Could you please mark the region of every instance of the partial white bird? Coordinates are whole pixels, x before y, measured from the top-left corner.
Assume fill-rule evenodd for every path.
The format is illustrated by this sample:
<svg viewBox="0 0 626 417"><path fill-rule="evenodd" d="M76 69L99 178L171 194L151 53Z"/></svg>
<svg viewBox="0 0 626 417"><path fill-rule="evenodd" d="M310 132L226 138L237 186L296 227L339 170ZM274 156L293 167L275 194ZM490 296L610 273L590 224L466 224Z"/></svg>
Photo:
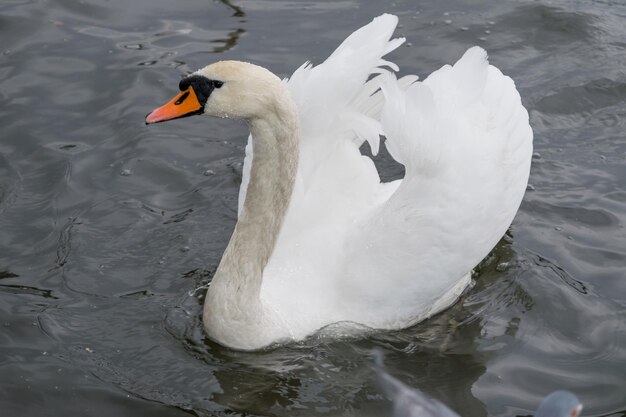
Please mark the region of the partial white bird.
<svg viewBox="0 0 626 417"><path fill-rule="evenodd" d="M396 65L381 58L401 45L405 39L391 39L398 20L394 15L382 15L349 36L326 61L317 66L305 63L284 83L268 70L248 63L233 61L216 62L184 78L179 84L180 94L147 116L146 124L197 114L246 119L251 132L245 156L237 225L205 297L203 320L208 335L223 345L249 351L277 343L301 340L330 324L351 322L370 329L401 329L417 323L450 306L470 283L470 272L496 244L512 222L526 189L532 152L532 130L513 81L488 63L486 52L477 46L468 50L454 66L445 65L420 83L415 76L395 77ZM380 135L386 136L385 146L394 159L405 166L405 178L383 184L371 159L359 151L366 140L375 155L379 149Z"/></svg>
<svg viewBox="0 0 626 417"><path fill-rule="evenodd" d="M375 370L378 383L387 398L391 400L393 405L393 417L461 417L457 413L441 402L429 396L418 390L408 386L387 372L384 367L381 354L377 352ZM543 399L535 413L535 417L579 417L583 407L578 398L569 391L560 390L552 393Z"/></svg>
<svg viewBox="0 0 626 417"><path fill-rule="evenodd" d="M388 373L384 367L382 353L377 353L375 358L376 360L374 369L376 373L377 382L387 398L392 402L393 408L392 417L460 417L457 413L441 402L425 394L419 390L410 387Z"/></svg>

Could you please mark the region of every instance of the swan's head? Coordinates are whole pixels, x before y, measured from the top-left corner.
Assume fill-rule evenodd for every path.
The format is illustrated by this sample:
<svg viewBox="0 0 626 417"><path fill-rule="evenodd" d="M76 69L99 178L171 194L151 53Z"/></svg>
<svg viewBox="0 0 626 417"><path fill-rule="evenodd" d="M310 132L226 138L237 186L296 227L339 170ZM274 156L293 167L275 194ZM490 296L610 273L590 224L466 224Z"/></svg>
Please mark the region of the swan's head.
<svg viewBox="0 0 626 417"><path fill-rule="evenodd" d="M202 114L220 117L245 119L247 120L262 116L264 112L271 108L274 97L282 90L280 79L264 68L248 63L237 61L220 61L195 72L181 80L179 84L180 93L169 102L151 112L146 118L146 124L155 123L193 115Z"/></svg>

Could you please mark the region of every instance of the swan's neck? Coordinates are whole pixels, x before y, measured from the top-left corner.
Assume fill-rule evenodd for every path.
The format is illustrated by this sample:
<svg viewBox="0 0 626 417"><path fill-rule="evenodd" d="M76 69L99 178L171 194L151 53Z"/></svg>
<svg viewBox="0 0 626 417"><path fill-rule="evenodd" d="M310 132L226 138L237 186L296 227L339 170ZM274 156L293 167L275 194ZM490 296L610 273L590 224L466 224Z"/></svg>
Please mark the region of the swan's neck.
<svg viewBox="0 0 626 417"><path fill-rule="evenodd" d="M243 332L250 332L252 327L260 325L264 314L260 299L263 272L274 249L292 194L298 162L298 121L295 106L285 90L283 100L278 99L265 116L248 121L253 140L253 157L248 187L243 208L232 236L209 288L204 310L204 323L210 335L227 345L237 345L237 340L225 340L233 337L237 338L237 327Z"/></svg>
<svg viewBox="0 0 626 417"><path fill-rule="evenodd" d="M289 126L285 126L282 120L273 119L256 119L249 123L253 141L253 157L248 188L242 212L221 262L215 279L224 279L242 286L239 292L248 292L250 296L257 298L260 290L262 273L273 251L292 193L297 165L297 143L295 123L290 120Z"/></svg>

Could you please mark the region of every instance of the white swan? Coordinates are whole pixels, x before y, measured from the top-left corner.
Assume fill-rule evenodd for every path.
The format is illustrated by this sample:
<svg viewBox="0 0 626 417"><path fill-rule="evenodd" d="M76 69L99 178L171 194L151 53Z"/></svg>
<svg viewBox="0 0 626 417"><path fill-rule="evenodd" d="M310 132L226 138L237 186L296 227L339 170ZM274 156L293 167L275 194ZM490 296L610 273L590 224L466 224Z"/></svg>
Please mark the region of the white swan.
<svg viewBox="0 0 626 417"><path fill-rule="evenodd" d="M527 114L512 80L488 64L486 53L478 47L470 48L454 66L444 66L420 83L414 75L395 80L396 65L380 58L401 45L405 39L391 39L398 18L384 14L350 35L326 61L318 66L302 65L286 83L262 67L235 61L216 62L181 80L179 96L146 116L149 124L193 114L245 119L252 133L246 150L238 222L206 295L203 318L208 335L223 345L248 351L279 342L299 340L332 323L350 322L376 329L400 329L414 324L451 305L470 282L470 271L494 247L510 225L525 192L532 153L532 134ZM358 151L365 140L376 154L383 132L390 155L407 168L404 179L382 184L372 160Z"/></svg>

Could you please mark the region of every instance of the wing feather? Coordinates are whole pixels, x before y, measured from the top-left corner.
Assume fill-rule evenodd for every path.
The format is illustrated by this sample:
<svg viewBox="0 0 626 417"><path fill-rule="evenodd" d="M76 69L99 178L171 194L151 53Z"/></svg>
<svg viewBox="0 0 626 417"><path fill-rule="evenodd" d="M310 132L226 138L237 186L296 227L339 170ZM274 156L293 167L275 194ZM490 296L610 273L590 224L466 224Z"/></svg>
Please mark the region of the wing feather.
<svg viewBox="0 0 626 417"><path fill-rule="evenodd" d="M471 48L454 66L446 65L420 83L414 75L397 80L393 72L397 66L381 58L402 44L404 39L391 39L398 18L384 14L348 37L326 61L316 67L306 62L286 83L298 108L301 123L300 158L293 196L274 251L265 270L261 296L289 326L295 339L306 336L310 331L336 321L354 321L374 328L400 328L424 318L450 305L468 283L469 272L491 250L509 226L525 192L532 150L532 134L527 115L512 80L488 64L486 52L478 47ZM405 179L382 184L371 158L361 155L359 148L366 140L376 153L382 132L387 137L385 145L394 159L406 167ZM247 146L240 200L244 200L252 153L251 145Z"/></svg>

